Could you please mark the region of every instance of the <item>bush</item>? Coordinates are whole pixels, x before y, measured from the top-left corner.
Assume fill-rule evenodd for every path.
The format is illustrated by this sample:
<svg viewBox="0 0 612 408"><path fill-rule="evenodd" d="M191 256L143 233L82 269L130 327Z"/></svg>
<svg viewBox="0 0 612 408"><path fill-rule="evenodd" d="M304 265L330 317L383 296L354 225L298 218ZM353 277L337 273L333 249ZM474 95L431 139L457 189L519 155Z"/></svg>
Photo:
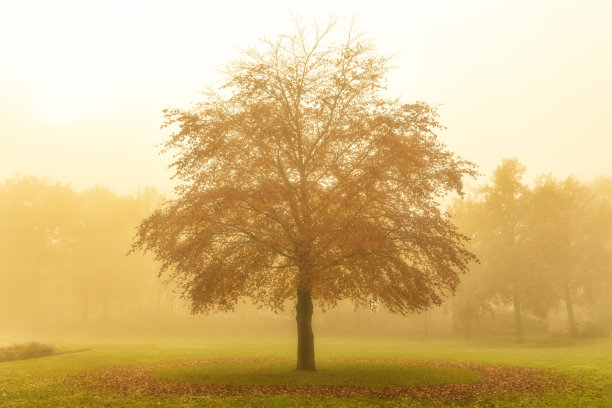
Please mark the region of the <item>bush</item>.
<svg viewBox="0 0 612 408"><path fill-rule="evenodd" d="M0 348L0 362L6 361L19 360L48 356L54 354L54 350L52 346L35 342L29 342L31 343L17 344L6 347Z"/></svg>
<svg viewBox="0 0 612 408"><path fill-rule="evenodd" d="M585 322L580 325L579 332L579 336L582 338L604 338L609 336L609 329L603 325L593 322Z"/></svg>

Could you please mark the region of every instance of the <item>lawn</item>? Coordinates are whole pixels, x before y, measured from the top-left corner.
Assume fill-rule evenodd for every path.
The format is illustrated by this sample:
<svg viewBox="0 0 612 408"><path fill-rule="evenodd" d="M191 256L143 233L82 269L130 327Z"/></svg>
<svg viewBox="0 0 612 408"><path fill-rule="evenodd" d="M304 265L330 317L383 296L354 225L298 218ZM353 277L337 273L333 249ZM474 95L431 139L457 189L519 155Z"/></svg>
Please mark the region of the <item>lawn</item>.
<svg viewBox="0 0 612 408"><path fill-rule="evenodd" d="M317 339L317 352L320 370L314 373L298 373L291 371L295 345L293 339L267 339L252 340L234 339L203 339L102 344L98 343L55 345L65 349L89 349L82 352L0 363L0 407L42 407L47 406L86 407L193 407L210 406L221 407L268 406L277 407L308 406L351 407L376 406L427 407L448 405L436 400L385 398L365 395L350 397L315 396L298 394L278 395L237 395L224 397L211 395L151 394L144 392L125 392L104 384L85 386L81 378L107 372L115 367L152 366L151 375L164 383L233 384L247 386L304 385L404 386L452 383L479 383L481 374L468 367L420 364L401 364L383 360L451 362L469 362L477 364L497 364L549 369L552 376L561 374L581 383L583 387L567 392L558 392L535 395L528 394L486 398L462 405L469 406L603 407L612 406L612 340L551 341L546 339L533 340L522 345L515 345L509 340L431 340ZM199 360L215 360L215 363L195 364ZM222 358L235 361L219 362ZM177 366L176 362L191 362ZM126 383L135 380L127 376Z"/></svg>
<svg viewBox="0 0 612 408"><path fill-rule="evenodd" d="M413 364L402 364L379 361L332 361L326 360L319 362L317 372L299 372L294 370L295 361L264 360L249 362L234 362L165 367L155 370L155 376L172 381L205 384L273 385L354 385L380 387L389 386L427 385L453 383L469 383L478 381L483 379L481 374L468 368L447 367Z"/></svg>

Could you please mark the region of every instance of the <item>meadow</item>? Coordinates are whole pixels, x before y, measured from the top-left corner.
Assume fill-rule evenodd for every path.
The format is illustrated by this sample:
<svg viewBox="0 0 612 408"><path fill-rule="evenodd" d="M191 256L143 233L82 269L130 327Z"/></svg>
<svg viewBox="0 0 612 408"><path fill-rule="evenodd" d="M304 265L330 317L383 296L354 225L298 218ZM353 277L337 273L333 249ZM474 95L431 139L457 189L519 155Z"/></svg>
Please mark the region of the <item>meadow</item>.
<svg viewBox="0 0 612 408"><path fill-rule="evenodd" d="M323 338L316 340L318 371L308 373L294 372L295 340L291 338L259 339L233 338L203 338L198 339L130 341L109 343L75 342L54 345L59 349L81 351L25 360L0 363L0 407L7 407L256 407L365 407L434 407L443 406L500 407L530 406L537 407L612 407L612 340L531 339L520 346L506 339L441 340ZM472 368L492 364L503 367L528 367L550 377L553 384L558 380L573 383L574 387L536 392L515 392L495 393L466 400L419 398L386 395L333 393L323 392L317 396L318 387L337 386L339 390L374 387L424 387L445 384L477 384L482 381L482 374ZM194 393L182 386L190 384L204 387L208 384L231 384L240 393ZM162 392L149 392L148 383L166 384ZM149 367L145 378L133 367Z"/></svg>

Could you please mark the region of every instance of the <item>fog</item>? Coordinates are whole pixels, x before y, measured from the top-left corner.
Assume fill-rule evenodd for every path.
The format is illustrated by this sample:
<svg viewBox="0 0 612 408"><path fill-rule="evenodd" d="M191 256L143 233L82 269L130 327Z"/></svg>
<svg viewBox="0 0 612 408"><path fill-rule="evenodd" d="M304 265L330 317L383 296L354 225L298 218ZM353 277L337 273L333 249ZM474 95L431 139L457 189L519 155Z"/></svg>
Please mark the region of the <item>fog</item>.
<svg viewBox="0 0 612 408"><path fill-rule="evenodd" d="M612 0L418 1L312 0L197 2L35 0L0 3L0 237L0 407L218 406L257 407L612 406L612 25Z"/></svg>
<svg viewBox="0 0 612 408"><path fill-rule="evenodd" d="M444 127L439 137L455 152L480 166L478 180L464 179L470 187L466 200L452 203L447 209L479 259L463 277L455 295L428 312L404 317L388 313L381 307L356 311L349 302L314 316L315 331L320 334L417 336L486 334L513 336L519 319L526 333L606 332L610 328L609 305L604 292L610 285L609 237L605 212L610 200L610 108L611 34L609 2L564 3L519 1L501 6L479 1L458 5L448 1L422 3L350 2L268 3L268 7L243 3L239 16L230 2L211 9L209 5L184 2L173 8L151 3L148 7L112 3L94 6L67 1L53 3L3 4L0 31L8 40L2 47L0 119L0 177L2 184L0 207L0 342L10 342L25 338L58 340L68 336L176 335L230 333L294 333L293 305L287 304L283 313L273 313L242 302L234 313L194 317L172 282L157 277L159 266L147 254L129 252L136 226L170 195L174 185L167 167L170 157L156 154L168 130L159 130L166 106L186 106L201 99L200 90L219 81L218 69L260 38L294 29L287 7L302 17L356 14L357 24L373 38L382 55L393 55L386 94L409 101L424 100L438 107ZM507 241L494 241L495 216L482 217L490 197L483 190L504 158L515 156L526 165L523 191L516 193L519 234L506 234ZM500 262L511 241L515 264ZM515 302L522 315L516 321Z"/></svg>
<svg viewBox="0 0 612 408"><path fill-rule="evenodd" d="M491 337L516 338L518 326L522 336L603 337L612 329L612 303L607 295L612 285L612 178L601 178L588 182L579 182L576 178L558 179L549 174L530 181L522 179L524 168L515 158L501 163L488 182L469 191L464 199L456 199L448 208L451 218L470 239L470 248L479 258L462 277L456 294L447 298L444 303L423 313L404 316L393 314L376 304L365 310L343 301L333 310L315 310L313 322L315 333L322 336L358 336L420 338L433 337ZM233 312L192 315L173 282L165 276L158 277L159 265L147 254L129 252L138 223L165 200L154 188L143 189L134 195L120 195L100 186L80 191L65 184L29 176L16 176L0 183L0 342L9 343L27 340L66 341L73 339L99 340L193 337L254 336L293 336L295 331L294 304L287 304L283 312L276 313L255 307L246 298Z"/></svg>
<svg viewBox="0 0 612 408"><path fill-rule="evenodd" d="M609 23L612 5L609 1L513 1L502 5L483 0L458 3L448 0L430 2L360 1L269 1L264 5L249 2L229 3L181 2L174 4L111 1L97 4L66 0L52 2L4 2L0 14L0 35L6 39L0 48L0 94L0 179L7 179L19 172L69 183L82 190L99 184L121 193L133 193L149 184L168 194L172 188L167 157L158 156L156 146L165 135L158 129L163 119L162 108L184 106L200 100L200 91L219 80L218 69L238 55L239 49L254 45L261 38L293 30L289 9L308 20L313 16L323 20L330 15L357 15L359 26L373 38L383 55L393 55L388 85L388 96L409 101L421 100L440 107L441 121L447 127L442 140L461 156L477 163L486 178L504 157L517 156L526 164L529 178L551 171L562 179L572 174L585 180L612 172L608 153L612 146L610 120L612 84L612 27Z"/></svg>
<svg viewBox="0 0 612 408"><path fill-rule="evenodd" d="M249 336L271 335L275 336L294 335L295 323L292 305L287 305L286 313L276 313L256 308L245 299L232 313L213 314L208 316L193 316L173 284L163 277L158 278L159 266L147 255L129 252L137 224L164 200L154 188L144 189L133 196L118 195L102 186L78 192L68 185L28 176L20 176L3 181L0 191L0 341L7 343L30 340L67 341L76 339L107 340L133 338L172 338L184 336L230 336L236 333ZM316 322L321 331L333 335L361 334L366 335L408 333L412 326L396 316L368 311L355 312L351 305L343 304L336 310L319 316ZM397 329L397 322L402 322L402 328Z"/></svg>

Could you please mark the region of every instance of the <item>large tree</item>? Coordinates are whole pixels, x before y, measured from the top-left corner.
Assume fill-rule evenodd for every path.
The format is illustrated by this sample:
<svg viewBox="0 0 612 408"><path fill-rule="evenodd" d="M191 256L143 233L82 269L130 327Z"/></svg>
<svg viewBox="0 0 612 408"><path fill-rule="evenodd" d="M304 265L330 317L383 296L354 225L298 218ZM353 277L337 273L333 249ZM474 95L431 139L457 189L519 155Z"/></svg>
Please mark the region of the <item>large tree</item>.
<svg viewBox="0 0 612 408"><path fill-rule="evenodd" d="M244 298L279 311L290 301L295 301L298 338L298 370L314 370L313 301L323 307L332 307L341 299L350 299L357 305L382 304L392 311L404 314L440 304L445 295L453 292L472 255L464 246L465 238L439 209L439 198L452 191L462 194L462 176L475 174L473 165L457 157L438 141L435 132L439 127L436 111L425 103L405 104L382 97L388 60L378 55L370 42L330 23L327 27L297 28L295 35L284 35L244 52L241 59L227 66L224 83L218 91L209 91L202 102L187 110L167 110L167 125L174 130L165 143L165 150L174 153L172 166L180 183L175 197L140 224L133 247L153 252L166 271L178 282L194 313L231 309Z"/></svg>

